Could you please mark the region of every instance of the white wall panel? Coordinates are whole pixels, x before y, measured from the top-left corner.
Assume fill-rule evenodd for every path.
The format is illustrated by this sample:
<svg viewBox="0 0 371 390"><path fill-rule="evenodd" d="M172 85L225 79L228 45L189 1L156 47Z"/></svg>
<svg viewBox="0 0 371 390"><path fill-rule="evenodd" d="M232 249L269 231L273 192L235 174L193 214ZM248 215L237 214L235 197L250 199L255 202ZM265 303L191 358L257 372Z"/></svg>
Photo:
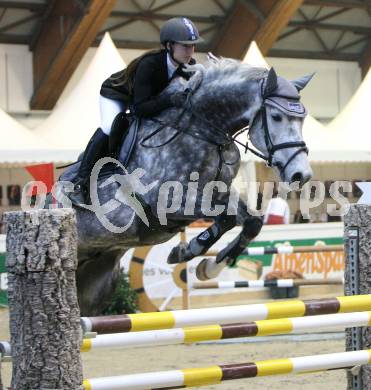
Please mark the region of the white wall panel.
<svg viewBox="0 0 371 390"><path fill-rule="evenodd" d="M339 69L338 67L339 75L339 93L340 107L342 108L346 105L357 89L361 82L361 73L360 69L357 64L348 62L350 63L339 63Z"/></svg>
<svg viewBox="0 0 371 390"><path fill-rule="evenodd" d="M0 108L4 110L7 110L7 87L6 68L6 55L4 50L3 50L0 45Z"/></svg>
<svg viewBox="0 0 371 390"><path fill-rule="evenodd" d="M316 75L312 82L303 92L303 100L312 115L317 118L324 119L333 119L350 99L358 87L361 81L360 70L357 63L347 62L326 61L274 58L267 58L268 63L274 66L279 74L290 79L316 71ZM21 45L0 45L0 107L11 113L29 113L29 102L32 95L33 84L32 65L32 55L29 51L27 46ZM61 97L60 102L67 96L84 72L95 52L96 48L90 48L78 67ZM144 51L141 50L119 49L120 53L127 64ZM196 55L201 62L205 55Z"/></svg>
<svg viewBox="0 0 371 390"><path fill-rule="evenodd" d="M275 68L279 74L287 78L292 79L314 72L316 73L313 79L302 93L304 103L307 107L311 115L317 118L329 119L335 117L347 103L353 95L360 84L361 80L361 72L357 63L350 62L327 61L277 58L267 58L267 62Z"/></svg>
<svg viewBox="0 0 371 390"><path fill-rule="evenodd" d="M29 111L29 102L32 95L33 87L32 58L32 54L25 45L0 45L0 56L4 62L5 76L4 84L5 88L1 87L1 93L2 97L0 101L4 106L5 110L9 112L25 112Z"/></svg>

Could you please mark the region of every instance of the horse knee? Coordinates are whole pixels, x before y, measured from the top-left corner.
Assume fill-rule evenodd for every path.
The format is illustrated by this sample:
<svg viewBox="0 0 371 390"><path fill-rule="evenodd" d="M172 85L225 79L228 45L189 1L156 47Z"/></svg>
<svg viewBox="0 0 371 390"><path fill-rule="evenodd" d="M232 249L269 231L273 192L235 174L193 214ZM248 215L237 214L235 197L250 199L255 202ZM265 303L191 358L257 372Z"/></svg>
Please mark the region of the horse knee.
<svg viewBox="0 0 371 390"><path fill-rule="evenodd" d="M207 247L208 248L214 244L224 233L236 226L236 216L231 215L231 216L225 214L221 214L215 219L215 223L203 232L196 237L194 241L203 247ZM192 245L194 244L193 239L190 244Z"/></svg>
<svg viewBox="0 0 371 390"><path fill-rule="evenodd" d="M246 218L243 224L243 229L245 236L246 236L251 239L255 238L260 232L262 228L263 224L262 218L254 216L249 216L251 217Z"/></svg>

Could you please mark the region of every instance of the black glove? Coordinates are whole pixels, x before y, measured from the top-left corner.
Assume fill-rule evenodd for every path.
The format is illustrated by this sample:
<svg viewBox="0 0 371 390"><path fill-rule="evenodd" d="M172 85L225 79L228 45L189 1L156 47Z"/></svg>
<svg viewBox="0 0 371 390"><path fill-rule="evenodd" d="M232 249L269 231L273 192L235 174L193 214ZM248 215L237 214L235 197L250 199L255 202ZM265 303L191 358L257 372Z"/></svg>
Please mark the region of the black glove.
<svg viewBox="0 0 371 390"><path fill-rule="evenodd" d="M172 96L171 94L170 100L173 105L174 106L179 108L184 107L185 103L187 99L188 93L185 91L181 91L179 92L175 92Z"/></svg>

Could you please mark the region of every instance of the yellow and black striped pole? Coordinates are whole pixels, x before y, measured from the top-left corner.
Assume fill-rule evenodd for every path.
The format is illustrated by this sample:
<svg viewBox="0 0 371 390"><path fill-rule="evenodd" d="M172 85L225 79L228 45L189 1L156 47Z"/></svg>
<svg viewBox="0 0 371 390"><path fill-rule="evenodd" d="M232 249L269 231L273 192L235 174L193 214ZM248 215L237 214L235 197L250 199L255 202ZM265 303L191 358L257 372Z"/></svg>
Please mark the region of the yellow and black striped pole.
<svg viewBox="0 0 371 390"><path fill-rule="evenodd" d="M371 363L371 350L356 351L280 359L225 365L178 370L158 372L101 378L90 379L83 381L84 390L111 390L115 389L126 390L133 389L140 390L157 389L155 390L175 388L198 387L209 385L218 384L224 381L264 376L311 372L352 367Z"/></svg>
<svg viewBox="0 0 371 390"><path fill-rule="evenodd" d="M293 317L300 317L326 314L345 313L371 310L371 294L366 295L344 296L340 297L310 300L292 300L259 304L185 310L110 316L104 317L81 317L81 324L84 332L97 332L98 334L128 332L133 332L162 329L180 328L186 326L248 322L260 320Z"/></svg>
<svg viewBox="0 0 371 390"><path fill-rule="evenodd" d="M100 349L104 348L108 349L142 347L152 347L162 345L169 345L193 343L206 341L246 337L264 336L282 334L288 334L300 332L311 332L336 327L343 329L353 327L371 326L371 311L366 312L342 313L317 316L301 317L283 319L263 320L250 323L245 323L218 325L209 325L171 329L153 330L142 332L136 332L109 334L98 335L94 338L90 338L84 339L81 349L82 352L87 352L94 349Z"/></svg>

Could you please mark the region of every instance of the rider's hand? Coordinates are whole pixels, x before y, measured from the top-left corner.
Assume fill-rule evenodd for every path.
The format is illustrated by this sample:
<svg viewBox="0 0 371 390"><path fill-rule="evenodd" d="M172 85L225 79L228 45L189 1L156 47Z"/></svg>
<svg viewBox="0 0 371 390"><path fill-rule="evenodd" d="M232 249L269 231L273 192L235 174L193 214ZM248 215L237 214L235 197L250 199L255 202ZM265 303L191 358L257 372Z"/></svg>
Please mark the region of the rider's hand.
<svg viewBox="0 0 371 390"><path fill-rule="evenodd" d="M188 93L185 91L181 91L179 92L175 92L170 98L171 101L173 105L174 106L179 108L184 107L184 105L186 101Z"/></svg>

